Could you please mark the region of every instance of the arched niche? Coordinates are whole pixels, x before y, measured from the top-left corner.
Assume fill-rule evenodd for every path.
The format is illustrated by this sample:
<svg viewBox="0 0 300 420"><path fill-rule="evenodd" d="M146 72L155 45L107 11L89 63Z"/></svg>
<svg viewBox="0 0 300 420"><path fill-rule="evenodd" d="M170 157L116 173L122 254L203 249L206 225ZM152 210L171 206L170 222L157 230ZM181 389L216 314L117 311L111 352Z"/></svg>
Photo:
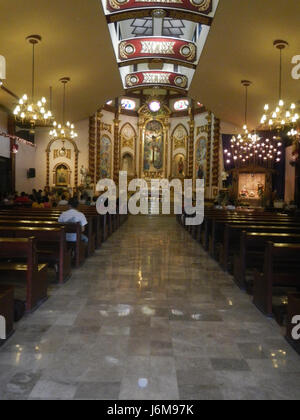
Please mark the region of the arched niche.
<svg viewBox="0 0 300 420"><path fill-rule="evenodd" d="M71 176L72 172L70 167L67 163L63 162L59 162L61 163L56 164L53 169L53 184L57 187L70 187L71 185Z"/></svg>
<svg viewBox="0 0 300 420"><path fill-rule="evenodd" d="M70 143L73 147L74 152L75 156L74 163L74 187L78 187L78 181L79 171L78 167L79 159L79 154L80 152L77 145L75 141L71 139L66 140L57 138L59 139L52 139L48 144L46 150L46 186L50 188L50 170L51 172L50 163L50 156L53 144L58 141L65 141L66 144ZM52 169L53 173L55 169L59 164L63 164L70 168L71 167L64 161L66 160L62 160L58 163L56 163ZM71 177L70 180L69 184L71 185ZM72 173L71 169L70 169L70 173ZM52 183L55 185L55 182Z"/></svg>
<svg viewBox="0 0 300 420"><path fill-rule="evenodd" d="M127 122L122 127L120 131L120 170L127 170L128 176L133 178L136 174L137 139L137 134L135 129L131 123ZM129 170L125 169L128 168Z"/></svg>

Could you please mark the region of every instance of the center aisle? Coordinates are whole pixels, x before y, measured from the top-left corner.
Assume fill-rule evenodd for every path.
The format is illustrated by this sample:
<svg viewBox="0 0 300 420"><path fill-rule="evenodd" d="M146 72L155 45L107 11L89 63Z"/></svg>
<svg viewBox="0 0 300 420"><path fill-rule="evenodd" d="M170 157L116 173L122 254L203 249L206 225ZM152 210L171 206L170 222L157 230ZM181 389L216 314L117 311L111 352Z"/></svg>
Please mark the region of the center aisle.
<svg viewBox="0 0 300 420"><path fill-rule="evenodd" d="M285 342L276 323L267 319L253 306L249 297L241 292L234 284L231 277L222 271L176 222L174 217L131 217L80 270L74 271L71 280L60 288L54 288L49 299L41 308L18 324L16 333L0 351L0 399L146 399L150 400L193 399L268 398L300 398L300 358Z"/></svg>

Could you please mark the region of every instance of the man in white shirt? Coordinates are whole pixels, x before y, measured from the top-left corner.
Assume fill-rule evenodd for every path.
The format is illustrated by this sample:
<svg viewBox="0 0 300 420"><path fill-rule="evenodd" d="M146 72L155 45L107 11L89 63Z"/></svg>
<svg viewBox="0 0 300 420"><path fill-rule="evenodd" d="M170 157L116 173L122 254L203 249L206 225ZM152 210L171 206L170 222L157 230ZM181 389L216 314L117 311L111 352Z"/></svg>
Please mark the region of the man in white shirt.
<svg viewBox="0 0 300 420"><path fill-rule="evenodd" d="M58 206L67 206L69 204L67 200L66 199L65 195L63 195L62 194L61 199L58 203Z"/></svg>
<svg viewBox="0 0 300 420"><path fill-rule="evenodd" d="M74 198L70 199L68 204L69 204L70 209L62 213L59 218L59 223L76 223L80 222L80 223L82 227L82 232L84 232L85 228L85 227L88 223L86 219L85 215L77 210L79 204L77 198ZM66 238L68 242L76 242L76 233L66 233ZM88 242L88 238L83 234L81 236L82 241L86 242L87 243Z"/></svg>

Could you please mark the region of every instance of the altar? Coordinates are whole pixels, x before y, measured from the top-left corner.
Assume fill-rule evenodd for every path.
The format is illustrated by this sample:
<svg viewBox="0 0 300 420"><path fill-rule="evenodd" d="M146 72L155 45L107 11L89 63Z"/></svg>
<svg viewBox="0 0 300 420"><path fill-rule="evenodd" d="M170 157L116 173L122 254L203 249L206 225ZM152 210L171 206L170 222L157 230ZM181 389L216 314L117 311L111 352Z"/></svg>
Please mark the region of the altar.
<svg viewBox="0 0 300 420"><path fill-rule="evenodd" d="M232 170L233 180L233 185L232 185L234 197L240 202L246 203L254 207L261 206L267 201L271 199L272 191L272 180L273 170L262 167L257 166L255 167L247 167L235 169Z"/></svg>

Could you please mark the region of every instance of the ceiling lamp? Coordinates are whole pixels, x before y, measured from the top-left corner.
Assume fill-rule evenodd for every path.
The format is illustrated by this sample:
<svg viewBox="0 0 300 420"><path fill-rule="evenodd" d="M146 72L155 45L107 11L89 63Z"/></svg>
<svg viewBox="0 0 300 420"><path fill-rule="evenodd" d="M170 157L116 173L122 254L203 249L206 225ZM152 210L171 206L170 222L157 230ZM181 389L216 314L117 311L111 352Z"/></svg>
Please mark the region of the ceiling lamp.
<svg viewBox="0 0 300 420"><path fill-rule="evenodd" d="M261 119L261 124L260 128L263 130L274 130L281 131L287 128L291 128L296 124L299 119L299 115L296 111L296 106L293 102L289 107L286 107L285 103L282 96L282 52L285 48L289 46L288 42L281 40L276 40L273 44L275 48L279 50L280 55L279 78L279 101L277 106L272 110L268 104L265 105L264 110L265 112Z"/></svg>
<svg viewBox="0 0 300 420"><path fill-rule="evenodd" d="M31 35L25 39L31 44L33 49L32 56L32 92L30 97L26 94L21 98L13 113L17 122L23 125L29 125L31 128L31 133L35 133L34 132L35 127L47 126L51 125L53 121L53 117L51 111L46 110L46 101L45 97L43 97L35 103L35 47L38 43L42 41L42 37L38 35Z"/></svg>
<svg viewBox="0 0 300 420"><path fill-rule="evenodd" d="M77 139L78 135L75 131L75 126L69 122L65 123L65 119L66 99L66 87L67 83L69 83L71 79L69 77L65 77L61 79L60 80L60 81L63 85L63 118L62 123L57 123L56 120L53 124L53 128L54 127L50 132L50 137L53 139L72 140Z"/></svg>
<svg viewBox="0 0 300 420"><path fill-rule="evenodd" d="M277 137L264 139L255 134L251 136L251 140L245 144L242 139L232 138L231 141L230 150L224 150L226 164L229 165L233 162L235 167L238 168L246 166L273 168L274 164L281 162L283 144L277 141Z"/></svg>
<svg viewBox="0 0 300 420"><path fill-rule="evenodd" d="M248 126L248 89L250 85L251 87L252 82L247 80L243 80L241 83L245 88L245 119L243 129L243 133L238 135L239 136L233 136L231 143L235 143L236 142L245 145L249 142L251 142L251 134L249 133Z"/></svg>
<svg viewBox="0 0 300 420"><path fill-rule="evenodd" d="M153 100L148 104L150 105L148 105L151 112L156 113L160 111L161 107L161 102L157 100Z"/></svg>
<svg viewBox="0 0 300 420"><path fill-rule="evenodd" d="M237 168L248 166L254 167L259 166L268 168L272 168L275 162L279 164L282 154L281 146L282 148L282 143L278 143L276 137L269 139L263 139L255 133L249 133L247 124L248 114L248 87L253 83L243 79L242 84L245 88L245 123L243 127L244 133L237 136L233 136L230 143L230 150L224 150L224 160L227 165L233 165Z"/></svg>

